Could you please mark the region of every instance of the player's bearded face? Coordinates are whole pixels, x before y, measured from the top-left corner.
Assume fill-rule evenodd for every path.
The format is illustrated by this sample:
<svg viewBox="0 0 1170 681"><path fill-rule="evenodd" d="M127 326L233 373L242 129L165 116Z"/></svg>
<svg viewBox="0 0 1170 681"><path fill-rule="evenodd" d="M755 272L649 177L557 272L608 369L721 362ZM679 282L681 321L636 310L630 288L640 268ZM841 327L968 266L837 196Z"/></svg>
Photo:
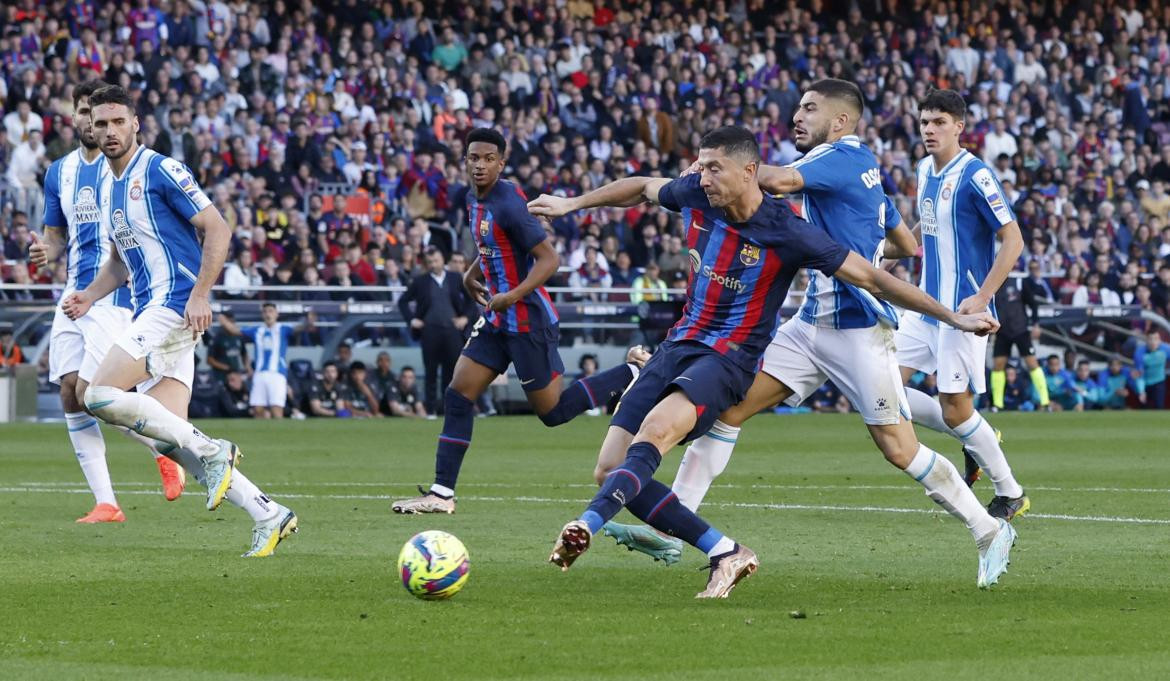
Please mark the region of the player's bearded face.
<svg viewBox="0 0 1170 681"><path fill-rule="evenodd" d="M128 107L116 104L102 104L95 108L92 113L94 136L103 153L110 159L117 159L126 155L132 147L138 131L138 119Z"/></svg>
<svg viewBox="0 0 1170 681"><path fill-rule="evenodd" d="M94 135L93 123L91 115L91 109L87 97L79 98L74 117L77 134L81 144L86 148L90 150L96 149L99 146Z"/></svg>

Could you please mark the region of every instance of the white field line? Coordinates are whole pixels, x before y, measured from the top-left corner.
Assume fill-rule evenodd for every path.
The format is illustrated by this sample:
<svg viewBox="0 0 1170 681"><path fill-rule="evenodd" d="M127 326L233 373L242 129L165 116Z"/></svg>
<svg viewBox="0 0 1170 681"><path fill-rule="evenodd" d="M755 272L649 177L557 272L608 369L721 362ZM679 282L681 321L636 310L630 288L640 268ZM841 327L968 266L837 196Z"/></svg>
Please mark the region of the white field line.
<svg viewBox="0 0 1170 681"><path fill-rule="evenodd" d="M762 489L828 491L906 490L915 488L908 484L870 485L838 485L752 484L748 485L715 483L712 489ZM1065 493L1170 494L1170 488L1110 487L1069 487L1028 485L1027 490ZM382 482L358 481L352 482L287 482L279 484L283 488L363 488L368 487L383 488L415 486L415 482L390 481ZM509 483L505 482L487 483L460 483L460 488L524 488L543 487L551 489L596 489L596 485L587 483ZM84 482L20 482L15 484L24 487L42 487L53 488L86 487ZM157 487L160 482L116 482L115 487Z"/></svg>
<svg viewBox="0 0 1170 681"><path fill-rule="evenodd" d="M907 508L901 507L762 503L729 502L707 504L723 508L735 508L780 511L811 511L922 514L936 514L940 511L927 508ZM1124 524L1153 525L1170 525L1170 519L1144 518L1113 516L1088 516L1061 514L1029 513L1028 518ZM462 500L471 501L515 503L559 503L581 505L588 503L588 499L580 499L525 496L461 496ZM373 494L324 494L278 493L272 495L280 499L335 500L362 500L385 501L397 498L391 495ZM57 486L49 484L9 487L0 487L0 493L39 493L90 494L89 490L84 488ZM159 496L158 490L122 490L122 495Z"/></svg>

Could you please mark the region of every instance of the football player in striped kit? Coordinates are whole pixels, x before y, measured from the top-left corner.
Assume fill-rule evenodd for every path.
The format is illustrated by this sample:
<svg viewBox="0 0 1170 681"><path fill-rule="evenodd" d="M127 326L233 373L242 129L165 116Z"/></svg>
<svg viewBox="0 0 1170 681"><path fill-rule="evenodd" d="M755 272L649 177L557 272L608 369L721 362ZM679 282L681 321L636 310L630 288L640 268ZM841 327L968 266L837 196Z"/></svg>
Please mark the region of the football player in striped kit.
<svg viewBox="0 0 1170 681"><path fill-rule="evenodd" d="M95 507L77 522L81 523L124 522L125 516L116 499L106 461L106 445L97 420L84 410L82 396L117 335L130 324L132 303L129 288L122 282L113 292L94 303L89 315L73 321L58 307L54 316L49 346L50 380L59 385L69 436L83 474L95 498ZM66 256L67 278L63 297L88 286L110 255L111 243L101 235L97 194L100 181L107 171L107 163L93 135L89 98L104 82L94 79L73 88L74 115L73 122L81 146L52 163L45 176L44 240L35 237L29 252L31 262L41 268ZM147 446L155 457L163 482L166 499L178 499L186 481L181 467L163 455L154 442L125 427L119 430Z"/></svg>
<svg viewBox="0 0 1170 681"><path fill-rule="evenodd" d="M920 129L928 155L917 166L919 231L924 250L920 288L950 309L962 313L988 311L995 314L994 297L1015 265L1024 245L1020 229L994 172L977 157L959 146L959 138L965 126L966 104L959 92L935 89L919 105ZM938 400L909 387L906 393L915 422L958 438L964 450L991 478L996 492L987 507L992 516L1009 521L1029 510L1030 502L1007 461L995 430L975 408L975 397L985 392L986 338L942 327L922 314L904 313L895 342L904 382L917 371L937 374Z"/></svg>
<svg viewBox="0 0 1170 681"><path fill-rule="evenodd" d="M259 488L235 468L240 453L235 443L207 436L187 421L196 344L211 322L210 290L222 270L230 239L230 229L183 164L137 144L138 123L130 96L119 86L105 86L90 96L94 133L110 169L102 180L98 197L103 227L116 248L86 288L68 295L62 306L67 315L76 320L129 277L134 298L134 321L120 331L83 397L88 410L103 420L176 447L175 455L207 488L207 509L215 511L225 498L250 514L254 520L252 546L245 556L260 557L271 555L278 543L297 529L297 517L292 511L267 497ZM204 233L202 248L196 230Z"/></svg>

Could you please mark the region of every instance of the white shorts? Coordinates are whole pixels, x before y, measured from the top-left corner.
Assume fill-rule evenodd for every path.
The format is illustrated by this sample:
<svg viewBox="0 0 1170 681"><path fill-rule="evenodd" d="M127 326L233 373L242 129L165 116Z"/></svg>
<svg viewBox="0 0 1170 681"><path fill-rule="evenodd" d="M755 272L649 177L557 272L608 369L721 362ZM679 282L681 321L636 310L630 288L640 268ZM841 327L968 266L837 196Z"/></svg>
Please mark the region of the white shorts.
<svg viewBox="0 0 1170 681"><path fill-rule="evenodd" d="M112 305L92 306L87 314L75 321L70 319L57 307L51 330L49 350L49 378L52 383L59 384L62 377L77 371L79 379L90 382L114 341L131 324L132 312L128 309Z"/></svg>
<svg viewBox="0 0 1170 681"><path fill-rule="evenodd" d="M151 378L138 386L140 391L148 390L164 378L174 378L190 388L193 384L195 349L199 342L198 338L194 338L191 330L183 329L184 321L180 315L169 308L159 306L145 309L119 336L116 344L135 359L146 358L146 369Z"/></svg>
<svg viewBox="0 0 1170 681"><path fill-rule="evenodd" d="M959 394L971 391L978 395L986 391L985 371L988 337L960 331L944 324L933 325L922 320L920 314L910 312L903 314L896 337L898 364L929 374L936 373L937 388L940 393Z"/></svg>
<svg viewBox="0 0 1170 681"><path fill-rule="evenodd" d="M794 317L782 324L764 353L763 371L783 383L795 393L785 402L790 406L797 406L808 398L827 380L831 380L869 425L892 425L911 418L897 364L891 329L883 325L857 329L838 329L818 327Z"/></svg>
<svg viewBox="0 0 1170 681"><path fill-rule="evenodd" d="M253 407L285 407L287 394L287 377L279 372L267 371L253 373L249 404Z"/></svg>

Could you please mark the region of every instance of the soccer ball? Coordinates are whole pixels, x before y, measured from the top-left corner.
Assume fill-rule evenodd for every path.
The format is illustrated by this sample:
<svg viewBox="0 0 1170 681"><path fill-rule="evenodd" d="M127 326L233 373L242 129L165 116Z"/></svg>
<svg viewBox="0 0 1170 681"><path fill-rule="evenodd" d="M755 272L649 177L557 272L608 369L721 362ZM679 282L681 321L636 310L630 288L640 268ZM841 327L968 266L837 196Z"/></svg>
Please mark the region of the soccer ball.
<svg viewBox="0 0 1170 681"><path fill-rule="evenodd" d="M432 530L418 533L403 546L398 559L398 569L404 588L415 597L429 600L446 599L458 592L467 582L469 570L469 559L467 550L459 539L445 532Z"/></svg>

